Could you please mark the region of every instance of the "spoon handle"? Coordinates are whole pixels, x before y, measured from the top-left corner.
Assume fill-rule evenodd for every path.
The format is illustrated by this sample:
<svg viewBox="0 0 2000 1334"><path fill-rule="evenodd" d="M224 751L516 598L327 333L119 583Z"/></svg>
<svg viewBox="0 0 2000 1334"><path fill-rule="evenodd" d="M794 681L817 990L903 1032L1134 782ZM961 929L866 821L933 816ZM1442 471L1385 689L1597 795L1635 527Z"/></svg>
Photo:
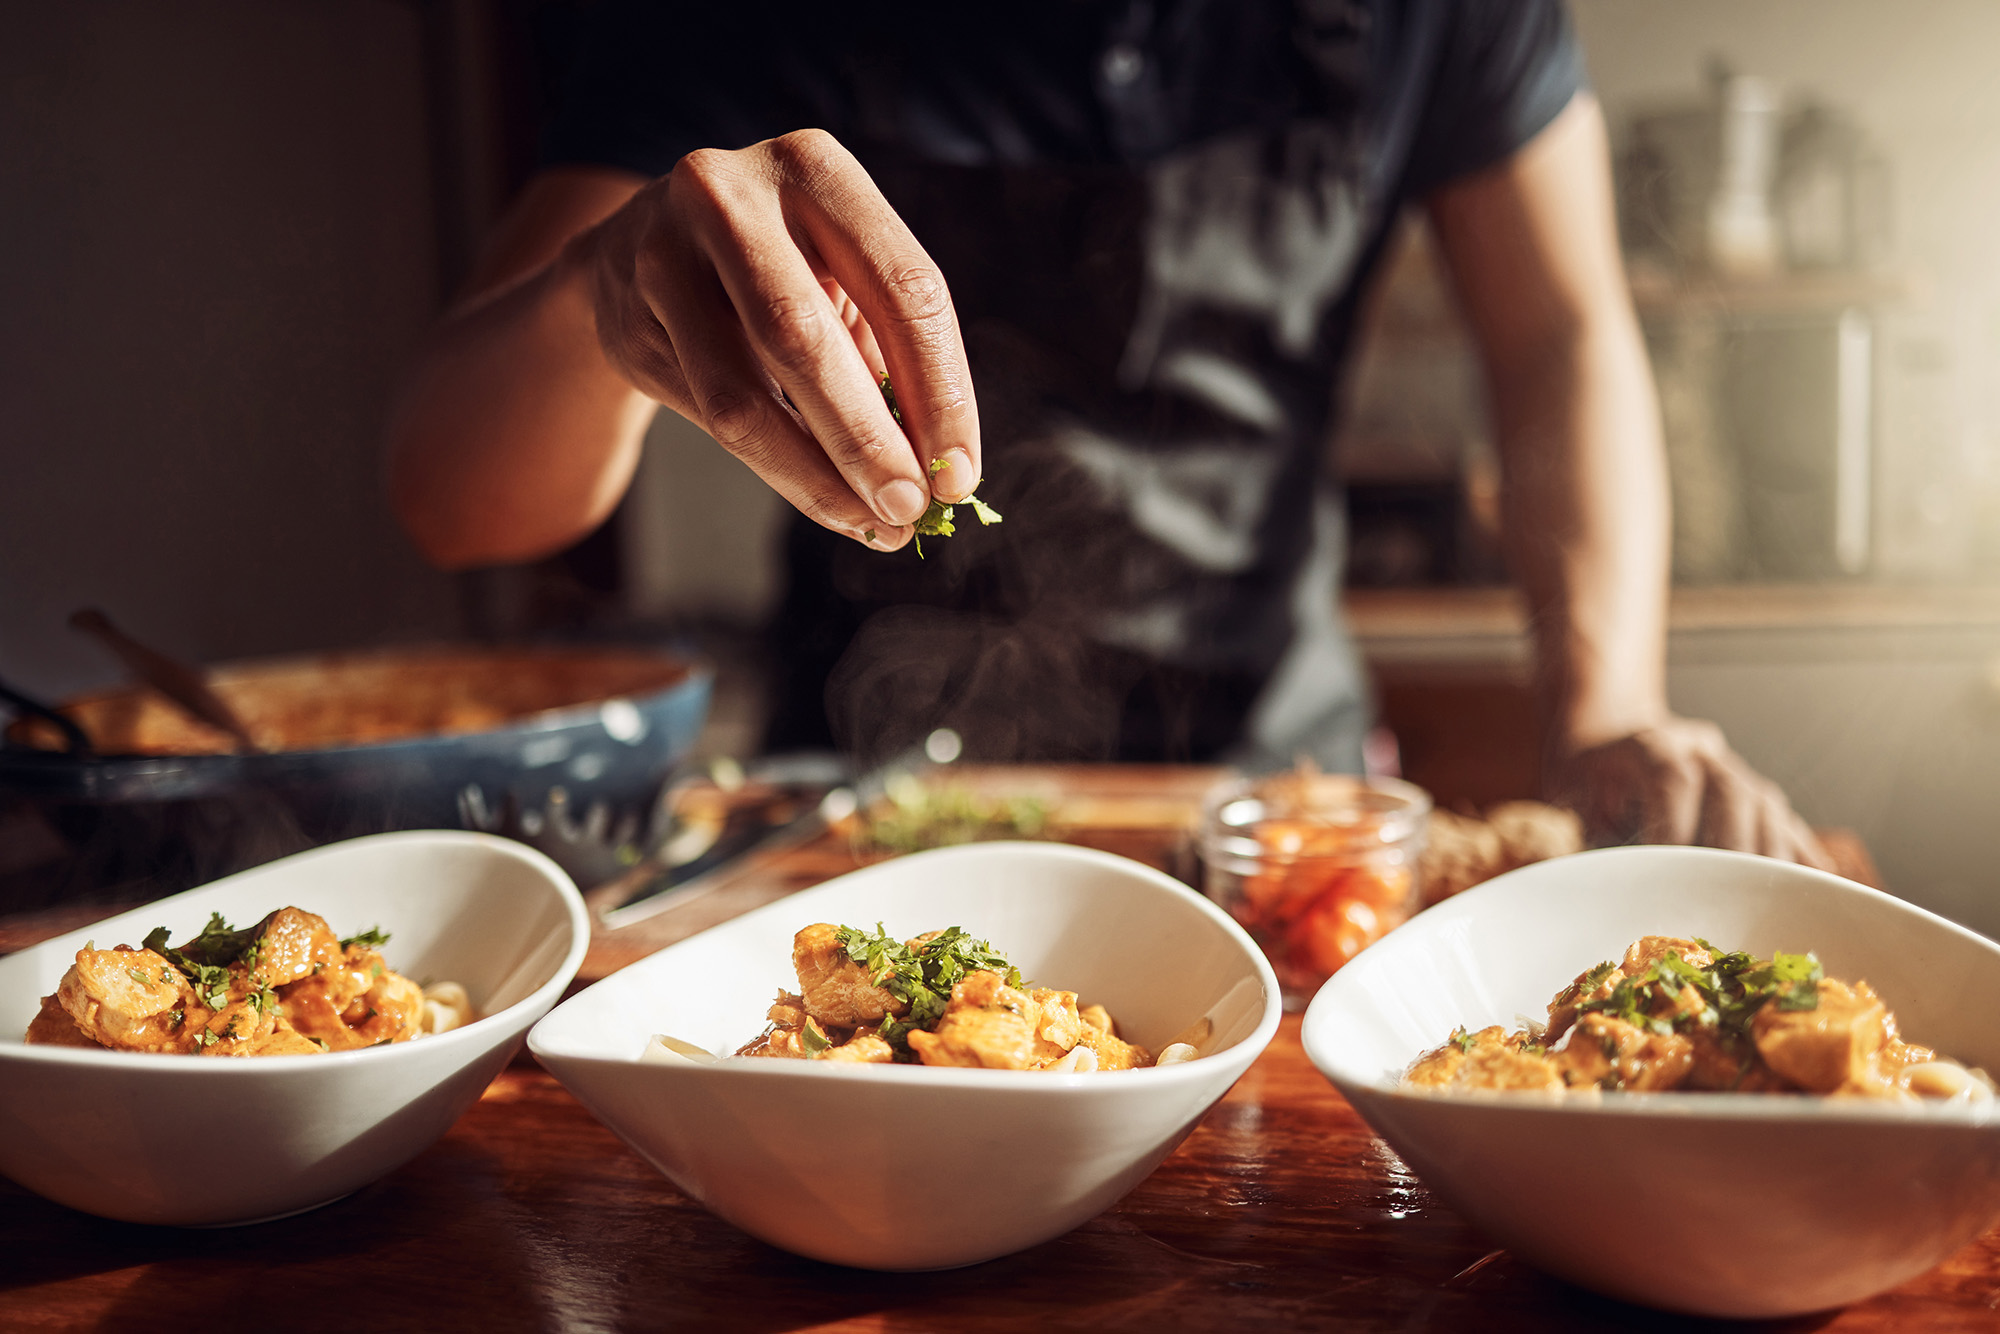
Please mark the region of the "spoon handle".
<svg viewBox="0 0 2000 1334"><path fill-rule="evenodd" d="M115 626L103 612L95 608L83 608L68 618L71 627L94 637L112 651L140 679L197 719L230 735L245 752L257 752L262 750L230 706L209 687L201 672L130 637Z"/></svg>

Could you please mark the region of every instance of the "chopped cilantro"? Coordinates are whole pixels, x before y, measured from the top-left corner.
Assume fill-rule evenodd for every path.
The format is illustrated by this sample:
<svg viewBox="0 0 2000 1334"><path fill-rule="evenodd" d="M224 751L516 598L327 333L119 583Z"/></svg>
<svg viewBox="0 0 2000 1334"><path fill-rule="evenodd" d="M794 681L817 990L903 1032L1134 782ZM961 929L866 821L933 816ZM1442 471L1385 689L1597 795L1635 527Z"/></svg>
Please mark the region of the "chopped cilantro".
<svg viewBox="0 0 2000 1334"><path fill-rule="evenodd" d="M819 1057L834 1045L815 1019L808 1017L800 1032L801 1045L808 1059Z"/></svg>
<svg viewBox="0 0 2000 1334"><path fill-rule="evenodd" d="M255 946L261 934L261 924L239 930L233 929L219 913L213 913L203 931L179 948L170 947L168 928L156 927L144 938L143 947L160 955L192 981L200 994L226 995L230 965L237 962ZM210 999L210 1008L220 1008L220 1003Z"/></svg>
<svg viewBox="0 0 2000 1334"><path fill-rule="evenodd" d="M128 975L142 986L151 986L154 980L150 974L138 968L127 968Z"/></svg>
<svg viewBox="0 0 2000 1334"><path fill-rule="evenodd" d="M933 498L925 512L914 525L913 541L920 559L924 556L921 541L923 536L948 537L954 534L954 508ZM975 516L984 527L1003 521L1000 513L973 496L967 496L962 503L971 505ZM889 411L898 425L904 424L894 389L887 373L878 376L878 384ZM928 465L928 472L934 476L946 467L943 458L934 458ZM870 529L864 535L867 541L874 541L874 530Z"/></svg>
<svg viewBox="0 0 2000 1334"><path fill-rule="evenodd" d="M1469 1052L1476 1044L1475 1037L1462 1027L1454 1029L1447 1040L1462 1052Z"/></svg>
<svg viewBox="0 0 2000 1334"><path fill-rule="evenodd" d="M1641 973L1621 980L1608 995L1581 1003L1579 1010L1600 1012L1661 1036L1695 1027L1717 1029L1731 1039L1745 1035L1756 1014L1771 1002L1782 1010L1803 1011L1817 1009L1817 983L1824 973L1815 955L1776 953L1768 963L1741 951L1724 953L1705 941L1696 940L1714 959L1707 968L1698 967L1678 953L1663 954ZM1701 1003L1691 1008L1685 998L1690 988Z"/></svg>
<svg viewBox="0 0 2000 1334"><path fill-rule="evenodd" d="M908 780L891 779L885 800L866 812L857 836L873 847L894 853L1001 838L1037 838L1044 834L1050 818L1048 806L1034 797L988 798L960 784L926 782L905 776Z"/></svg>
<svg viewBox="0 0 2000 1334"><path fill-rule="evenodd" d="M951 927L914 948L887 935L879 922L873 935L847 925L838 928L838 938L850 959L866 968L871 982L907 1004L908 1016L886 1018L877 1031L895 1047L905 1050L907 1033L913 1029L931 1030L944 1013L953 987L971 971L988 970L1000 973L1009 987L1022 987L1021 974L987 942L976 940L959 927Z"/></svg>
<svg viewBox="0 0 2000 1334"><path fill-rule="evenodd" d="M391 938L390 933L382 931L378 924L355 936L342 939L340 943L344 949L358 945L368 948L378 949L387 944Z"/></svg>

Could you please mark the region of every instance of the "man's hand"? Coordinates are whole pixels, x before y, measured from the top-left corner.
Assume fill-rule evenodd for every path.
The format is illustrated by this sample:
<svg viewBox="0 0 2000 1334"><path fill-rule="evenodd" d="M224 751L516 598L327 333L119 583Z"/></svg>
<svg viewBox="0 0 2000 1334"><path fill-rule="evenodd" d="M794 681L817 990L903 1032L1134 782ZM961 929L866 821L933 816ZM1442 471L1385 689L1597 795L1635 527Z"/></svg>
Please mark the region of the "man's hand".
<svg viewBox="0 0 2000 1334"><path fill-rule="evenodd" d="M1658 725L1576 751L1556 761L1550 779L1557 799L1577 810L1593 843L1693 843L1764 854L1829 870L1835 869L1828 855L1776 785L1759 775L1729 747L1720 729L1706 721L1669 717Z"/></svg>
<svg viewBox="0 0 2000 1334"><path fill-rule="evenodd" d="M882 549L901 546L933 497L952 503L974 492L980 476L980 445L973 389L954 312L943 277L855 159L826 133L808 129L738 151L698 150L566 248L562 261L584 277L604 355L636 388L699 424L809 518ZM884 372L892 378L904 423L895 423L878 387Z"/></svg>

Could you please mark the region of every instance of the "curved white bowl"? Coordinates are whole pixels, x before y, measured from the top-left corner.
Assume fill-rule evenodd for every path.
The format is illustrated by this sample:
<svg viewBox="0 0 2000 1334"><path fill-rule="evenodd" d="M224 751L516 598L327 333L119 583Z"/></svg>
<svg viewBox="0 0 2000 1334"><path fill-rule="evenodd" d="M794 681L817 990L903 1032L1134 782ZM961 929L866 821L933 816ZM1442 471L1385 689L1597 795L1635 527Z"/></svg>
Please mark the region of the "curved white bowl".
<svg viewBox="0 0 2000 1334"><path fill-rule="evenodd" d="M1308 1056L1435 1193L1517 1255L1572 1282L1621 1299L1707 1316L1770 1317L1832 1308L1883 1291L1933 1267L2000 1217L2000 1109L1723 1094L1607 1094L1594 1103L1531 1095L1426 1095L1395 1088L1401 1070L1460 1024L1473 1028L1544 1014L1549 997L1580 972L1645 934L1700 935L1728 949L1816 951L1831 976L1871 981L1890 1004L1907 1038L2000 1073L2000 946L1889 895L1789 863L1706 849L1644 846L1583 853L1517 870L1419 915L1334 975L1309 1006L1302 1035Z"/></svg>
<svg viewBox="0 0 2000 1334"><path fill-rule="evenodd" d="M419 831L370 836L299 854L157 902L0 959L0 1173L54 1201L100 1216L135 1222L195 1225L240 1224L302 1211L343 1196L399 1167L440 1137L508 1061L525 1031L548 1011L579 967L589 941L588 916L571 881L550 859L521 845L485 834ZM393 936L384 953L395 968L420 981L459 980L486 1017L459 1030L383 1048L311 1056L223 1059L121 1053L26 1045L20 1035L86 941L136 944L153 926L166 925L177 940L199 931L214 911L240 926L288 904L319 913L342 935L379 925Z"/></svg>
<svg viewBox="0 0 2000 1334"><path fill-rule="evenodd" d="M1282 1010L1273 971L1247 935L1217 907L1156 870L1101 852L1046 843L992 843L916 854L866 868L738 918L644 959L566 1001L529 1034L529 1049L597 1116L686 1193L741 1229L784 1249L836 1263L881 1270L925 1270L966 1265L1016 1251L1067 1232L1121 1198L1177 1146L1271 1040ZM1027 977L1107 1005L1126 1035L1154 1050L1206 1014L1217 1030L1204 1058L1168 1068L1081 1075L745 1060L707 1066L639 1064L650 1034L664 1033L729 1053L760 1032L773 994L796 985L789 954L796 930L820 921L884 927L897 938L957 925L1001 948Z"/></svg>

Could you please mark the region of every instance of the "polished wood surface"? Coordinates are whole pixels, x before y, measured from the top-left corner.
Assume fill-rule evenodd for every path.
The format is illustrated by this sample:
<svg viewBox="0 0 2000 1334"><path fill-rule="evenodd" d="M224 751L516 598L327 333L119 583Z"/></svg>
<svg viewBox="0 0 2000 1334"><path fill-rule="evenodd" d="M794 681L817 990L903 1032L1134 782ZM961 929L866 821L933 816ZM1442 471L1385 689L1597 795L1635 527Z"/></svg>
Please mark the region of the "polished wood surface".
<svg viewBox="0 0 2000 1334"><path fill-rule="evenodd" d="M1691 1322L1591 1297L1509 1257L1432 1197L1308 1064L1292 1016L1262 1058L1155 1174L1118 1205L1066 1237L1014 1256L953 1272L888 1276L809 1262L765 1246L706 1214L636 1157L526 1057L517 1060L439 1143L398 1172L342 1201L292 1219L240 1229L184 1230L116 1224L74 1213L0 1182L0 1330L274 1327L463 1331L668 1329L797 1330L1179 1329L1582 1330L1681 1329ZM1182 822L1212 774L1192 769L989 771L976 781L1053 789L1068 836L1173 868L1180 866ZM1992 1232L1919 1281L1849 1309L1762 1328L1851 1330L2000 1329L2000 1231ZM586 971L592 978L732 913L852 867L856 856L841 836L752 862L730 882L595 942ZM63 925L48 918L0 929L0 948L16 948ZM190 1127L190 1152L227 1153L226 1139ZM940 1194L976 1205L976 1182Z"/></svg>

